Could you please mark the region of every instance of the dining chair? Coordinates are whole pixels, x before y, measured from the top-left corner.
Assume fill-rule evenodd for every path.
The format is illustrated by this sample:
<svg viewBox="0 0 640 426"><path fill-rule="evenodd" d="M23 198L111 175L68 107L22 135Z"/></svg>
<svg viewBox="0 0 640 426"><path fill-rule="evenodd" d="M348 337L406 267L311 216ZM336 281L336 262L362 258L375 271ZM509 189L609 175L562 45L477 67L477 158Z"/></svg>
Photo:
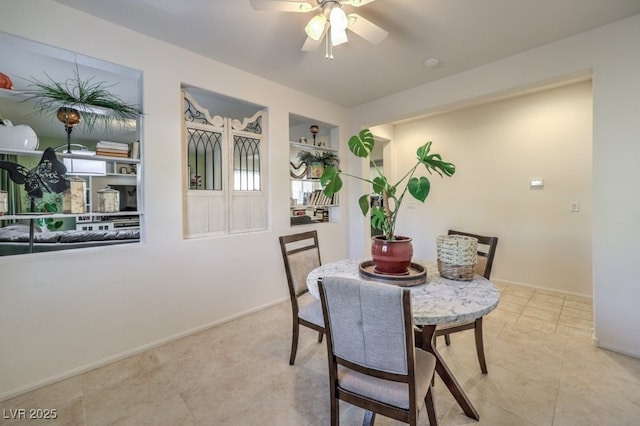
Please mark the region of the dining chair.
<svg viewBox="0 0 640 426"><path fill-rule="evenodd" d="M417 425L419 410L424 400L430 426L437 425L437 420L431 387L436 361L435 357L430 353L415 347L410 291L397 286L373 282L366 282L353 278L328 276L318 282L326 328L330 386L331 425L339 425L339 400L365 409L364 424L373 424L376 413L412 425Z"/></svg>
<svg viewBox="0 0 640 426"><path fill-rule="evenodd" d="M318 332L318 343L322 342L324 331L324 322L320 302L309 293L306 284L308 272L321 265L317 230L282 236L279 239L286 275L292 309L292 341L289 365L294 365L297 351L300 324Z"/></svg>
<svg viewBox="0 0 640 426"><path fill-rule="evenodd" d="M475 333L476 350L482 373L485 374L488 372L484 352L482 317L473 321L462 323L458 323L447 325L439 325L435 333L436 338L439 336L444 336L446 345L450 345L450 334L462 331L473 329ZM476 267L476 273L489 280L491 272L498 241L497 237L484 236L455 230L449 230L447 235L459 235L472 237L478 239L478 259Z"/></svg>

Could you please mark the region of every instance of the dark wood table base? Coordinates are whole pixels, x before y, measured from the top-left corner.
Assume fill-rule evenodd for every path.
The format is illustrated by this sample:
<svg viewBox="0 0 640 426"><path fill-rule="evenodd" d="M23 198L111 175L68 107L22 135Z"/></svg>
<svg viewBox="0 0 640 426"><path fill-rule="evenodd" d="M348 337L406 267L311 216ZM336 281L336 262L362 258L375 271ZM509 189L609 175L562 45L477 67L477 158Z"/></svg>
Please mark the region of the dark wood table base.
<svg viewBox="0 0 640 426"><path fill-rule="evenodd" d="M419 326L420 332L415 333L415 345L433 354L436 359L436 371L464 412L468 417L479 421L479 415L477 411L470 401L433 344L434 335L436 330L436 325Z"/></svg>

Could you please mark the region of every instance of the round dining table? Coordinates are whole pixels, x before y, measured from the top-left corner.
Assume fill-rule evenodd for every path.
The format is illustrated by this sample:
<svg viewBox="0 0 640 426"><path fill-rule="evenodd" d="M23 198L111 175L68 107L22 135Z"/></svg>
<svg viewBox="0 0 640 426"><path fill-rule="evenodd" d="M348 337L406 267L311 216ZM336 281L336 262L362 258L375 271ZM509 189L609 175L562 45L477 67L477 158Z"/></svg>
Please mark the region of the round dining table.
<svg viewBox="0 0 640 426"><path fill-rule="evenodd" d="M479 420L479 415L437 350L434 343L435 332L438 325L448 325L478 321L497 307L500 299L500 291L492 282L479 275L468 281L451 280L441 277L435 262L413 262L426 270L426 278L424 283L408 286L411 292L412 308L414 323L419 331L415 334L417 346L432 353L436 358L436 371L467 416ZM310 293L319 300L318 280L328 276L338 276L398 284L398 281L387 281L383 278L375 277L363 273L360 267L362 260L348 259L324 264L308 273L306 282Z"/></svg>

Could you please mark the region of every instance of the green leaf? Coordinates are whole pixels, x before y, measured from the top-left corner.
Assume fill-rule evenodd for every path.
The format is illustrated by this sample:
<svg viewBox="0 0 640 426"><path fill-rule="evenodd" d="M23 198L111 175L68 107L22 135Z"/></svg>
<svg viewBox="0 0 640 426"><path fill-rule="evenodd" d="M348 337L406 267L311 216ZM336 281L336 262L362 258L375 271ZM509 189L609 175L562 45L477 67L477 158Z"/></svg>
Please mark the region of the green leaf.
<svg viewBox="0 0 640 426"><path fill-rule="evenodd" d="M388 228L388 224L386 216L383 209L379 207L375 207L372 209L371 220L371 224L374 228L382 231L386 233L386 229Z"/></svg>
<svg viewBox="0 0 640 426"><path fill-rule="evenodd" d="M343 184L340 176L340 172L334 167L330 166L325 168L324 172L320 179L321 184L323 188L324 195L330 198L337 192L341 190Z"/></svg>
<svg viewBox="0 0 640 426"><path fill-rule="evenodd" d="M369 196L365 194L359 198L358 202L363 215L366 216L368 212L370 203L369 202Z"/></svg>
<svg viewBox="0 0 640 426"><path fill-rule="evenodd" d="M364 129L357 135L352 136L349 140L348 145L351 152L358 157L362 158L366 157L370 154L374 147L374 139L373 135L369 129Z"/></svg>
<svg viewBox="0 0 640 426"><path fill-rule="evenodd" d="M423 164L429 173L433 170L442 177L443 175L452 176L455 172L455 165L451 163L442 160L441 154L435 154L429 155L432 142L430 141L418 148L417 153L418 161Z"/></svg>
<svg viewBox="0 0 640 426"><path fill-rule="evenodd" d="M446 162L442 162L441 168L443 172L446 176L451 176L456 173L455 172L456 169L454 164Z"/></svg>
<svg viewBox="0 0 640 426"><path fill-rule="evenodd" d="M418 148L417 153L418 158L420 162L424 162L426 160L432 144L432 140L423 145Z"/></svg>
<svg viewBox="0 0 640 426"><path fill-rule="evenodd" d="M430 190L430 183L428 179L424 176L419 178L411 178L408 184L408 189L410 194L416 199L422 202L424 202L428 195Z"/></svg>
<svg viewBox="0 0 640 426"><path fill-rule="evenodd" d="M452 176L455 172L455 165L451 163L446 162L439 159L437 159L435 155L431 156L428 156L426 160L422 162L429 171L433 170L437 173L442 177L444 175L448 176Z"/></svg>
<svg viewBox="0 0 640 426"><path fill-rule="evenodd" d="M373 191L378 194L382 194L385 189L387 185L387 181L385 177L380 177L380 176L374 178L372 188L373 186Z"/></svg>

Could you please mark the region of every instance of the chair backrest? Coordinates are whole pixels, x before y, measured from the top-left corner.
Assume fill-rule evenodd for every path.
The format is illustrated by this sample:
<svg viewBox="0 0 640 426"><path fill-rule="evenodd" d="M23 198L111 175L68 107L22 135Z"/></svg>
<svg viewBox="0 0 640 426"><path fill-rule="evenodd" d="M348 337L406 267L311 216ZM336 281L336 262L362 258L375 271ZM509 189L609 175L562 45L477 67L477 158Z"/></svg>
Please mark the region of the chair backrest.
<svg viewBox="0 0 640 426"><path fill-rule="evenodd" d="M476 238L478 241L478 262L476 266L476 270L477 274L482 275L485 279L490 279L491 272L497 246L498 241L497 237L484 236L455 230L449 230L448 235L462 235Z"/></svg>
<svg viewBox="0 0 640 426"><path fill-rule="evenodd" d="M384 373L409 377L413 375L414 364L412 315L409 290L396 286L343 277L324 277L319 284L327 337L328 351L331 359L335 362L364 373L397 381L408 381L408 379L390 377Z"/></svg>
<svg viewBox="0 0 640 426"><path fill-rule="evenodd" d="M317 230L311 231L279 237L280 245L284 262L285 270L290 293L293 302L298 297L308 291L306 284L306 278L310 271L321 265L320 255Z"/></svg>

